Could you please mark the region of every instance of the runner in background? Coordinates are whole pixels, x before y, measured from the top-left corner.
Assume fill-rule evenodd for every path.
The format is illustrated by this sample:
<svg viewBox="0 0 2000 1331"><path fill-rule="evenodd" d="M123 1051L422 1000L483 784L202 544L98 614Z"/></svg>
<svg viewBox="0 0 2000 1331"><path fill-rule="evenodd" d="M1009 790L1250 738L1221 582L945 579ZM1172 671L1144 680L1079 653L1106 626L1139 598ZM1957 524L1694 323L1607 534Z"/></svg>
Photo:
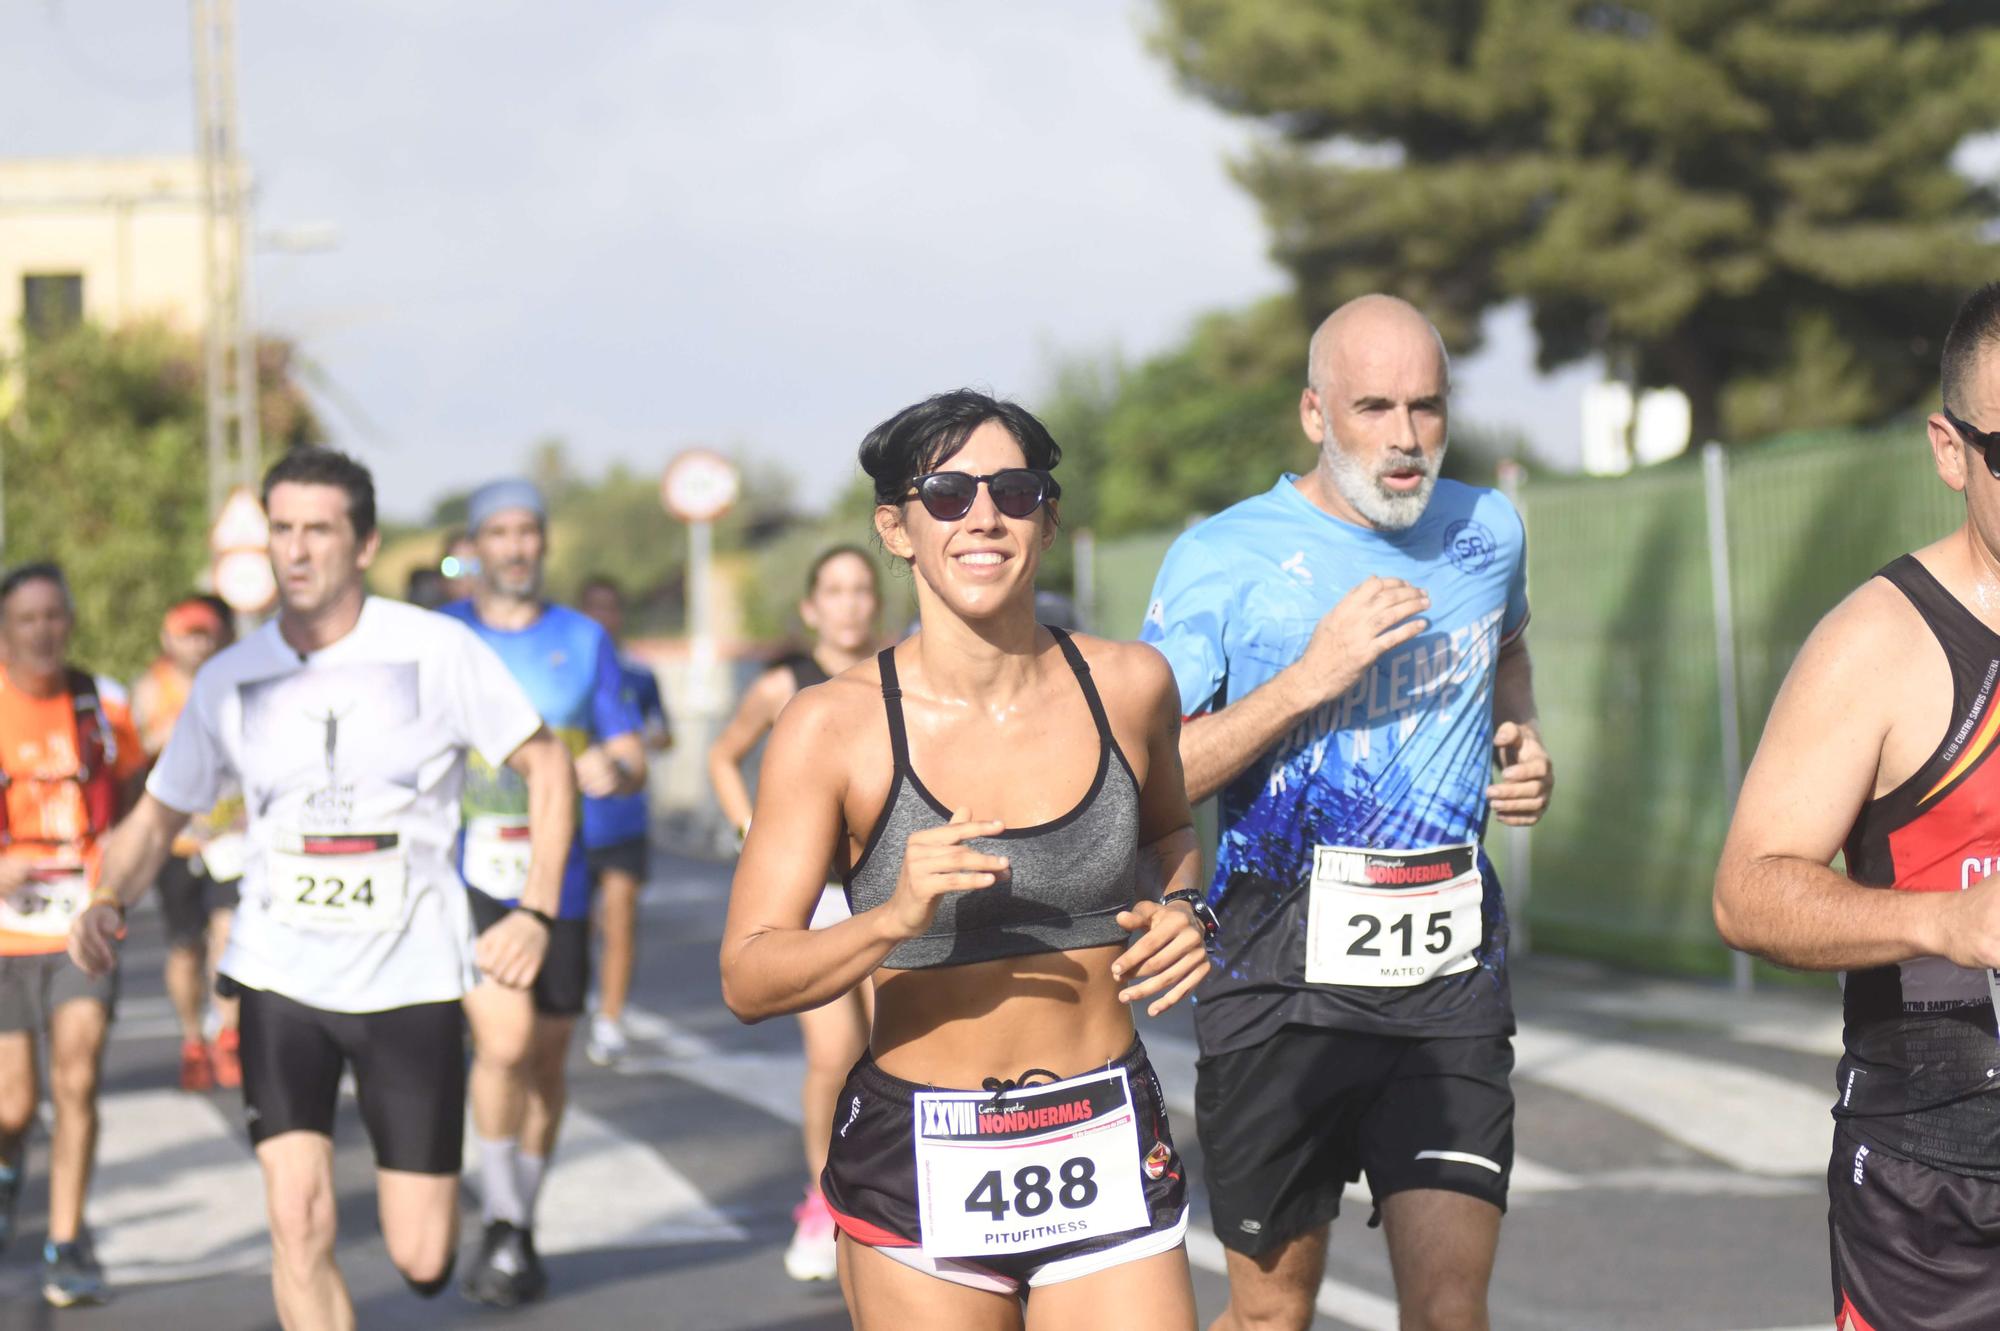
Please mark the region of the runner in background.
<svg viewBox="0 0 2000 1331"><path fill-rule="evenodd" d="M465 1274L464 1290L475 1301L506 1308L537 1299L546 1291L547 1276L533 1243L533 1215L566 1105L566 1056L576 1020L584 1011L589 979L589 878L581 837L571 843L547 954L530 993L487 982L467 996L465 1006L475 1045L471 1095L478 1144L485 1227L479 1254ZM442 608L495 650L572 756L577 785L584 796L630 795L644 790L647 766L637 713L624 701L613 642L599 625L575 611L542 598L547 509L538 490L526 480L500 480L479 488L467 511L478 567L474 597ZM467 768L461 862L476 927L482 932L505 919L523 889L529 866L530 793L518 774L474 759Z"/></svg>
<svg viewBox="0 0 2000 1331"><path fill-rule="evenodd" d="M212 994L217 964L226 944L246 847L240 831L244 810L240 794L231 793L177 837L157 883L169 948L164 968L165 987L181 1027L180 1088L203 1092L217 1086L232 1089L241 1085L237 1001ZM206 597L185 598L167 612L160 633L161 653L132 687L132 717L149 759L158 759L189 697L196 670L234 638L227 613Z"/></svg>
<svg viewBox="0 0 2000 1331"><path fill-rule="evenodd" d="M466 1090L464 996L477 977L524 992L544 962L573 828L575 789L570 759L496 655L454 620L366 592L364 576L379 547L372 478L363 466L331 449L292 449L265 474L263 492L281 604L278 616L202 668L184 716L148 779L146 794L109 840L91 906L76 918L68 945L81 971L101 975L115 964L125 909L146 891L192 811L211 808L232 781L245 791L251 843L240 914L219 969L241 998L244 1115L263 1176L271 1236L271 1279L279 1323L290 1331L354 1328L353 1302L335 1255L339 1216L332 1133L346 1073L374 1154L377 1209L385 1249L412 1292L433 1298L448 1285L456 1249ZM461 786L470 751L519 774L530 789L529 865L520 905L474 940L469 896L453 862Z"/></svg>
<svg viewBox="0 0 2000 1331"><path fill-rule="evenodd" d="M630 794L585 798L582 826L586 857L596 897L596 924L600 944L597 1007L586 1039L586 1056L597 1066L613 1066L628 1047L622 1022L635 964L638 900L649 873L650 803L644 787ZM671 725L654 671L620 651L616 659L624 698L641 719L641 740L648 753L666 752L673 743ZM578 607L605 630L616 648L622 644L625 605L618 585L599 574L584 582Z"/></svg>
<svg viewBox="0 0 2000 1331"><path fill-rule="evenodd" d="M708 753L709 775L720 806L740 836L747 835L753 804L742 771L742 762L764 738L787 703L802 689L819 684L867 659L875 646L880 593L874 564L860 548L846 544L823 551L810 565L798 615L815 640L810 650L785 655L753 682ZM873 987L865 980L847 994L824 1006L797 1013L807 1064L802 1090L802 1129L808 1177L805 1198L795 1210L796 1231L784 1257L785 1270L795 1280L831 1280L837 1275L837 1228L817 1185L826 1160L836 1097L848 1073L867 1047ZM825 888L809 922L816 929L849 917L844 888L834 882Z"/></svg>
<svg viewBox="0 0 2000 1331"><path fill-rule="evenodd" d="M37 1043L44 1036L54 1123L49 1171L50 1202L42 1274L43 1298L57 1308L101 1300L105 1284L84 1226L84 1204L95 1158L100 1061L118 993L115 968L93 979L68 966L64 951L71 922L88 904L88 876L96 870L102 838L127 803L147 762L122 687L69 665L67 654L74 623L73 602L59 567L46 563L19 566L0 580L0 637L7 662L0 669L0 1245L11 1235L22 1175L24 1144L38 1105Z"/></svg>

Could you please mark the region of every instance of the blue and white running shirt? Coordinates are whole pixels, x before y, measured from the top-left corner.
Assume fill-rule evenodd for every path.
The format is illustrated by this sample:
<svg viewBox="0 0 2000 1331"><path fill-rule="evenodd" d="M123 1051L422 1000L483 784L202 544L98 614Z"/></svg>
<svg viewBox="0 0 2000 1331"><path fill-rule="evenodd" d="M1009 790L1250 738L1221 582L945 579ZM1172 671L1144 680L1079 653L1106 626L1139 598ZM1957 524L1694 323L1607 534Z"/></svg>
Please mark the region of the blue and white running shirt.
<svg viewBox="0 0 2000 1331"><path fill-rule="evenodd" d="M1500 648L1527 625L1523 529L1518 514L1500 493L1440 479L1420 521L1403 532L1378 531L1350 524L1313 505L1286 474L1275 486L1195 526L1175 541L1162 565L1140 636L1168 657L1190 718L1240 701L1300 658L1320 619L1369 575L1406 579L1431 597L1423 634L1383 655L1351 689L1316 708L1220 792L1218 853L1210 899L1223 923L1216 968L1196 997L1203 1052L1215 1054L1260 1043L1288 1023L1397 1035L1473 1035L1511 1031L1513 1023L1505 969L1506 921L1498 881L1482 855L1478 947L1458 960L1464 969L1414 982L1330 983L1307 980L1308 891L1319 847L1412 852L1476 841L1484 834L1492 760L1494 674ZM1427 940L1438 952L1468 915L1365 920L1361 910L1334 950L1381 968L1398 945L1421 964ZM1429 871L1386 859L1365 861L1383 889Z"/></svg>
<svg viewBox="0 0 2000 1331"><path fill-rule="evenodd" d="M641 730L640 715L623 693L614 644L606 631L595 621L568 607L548 603L530 626L519 630L498 629L482 621L471 599L446 604L438 612L462 622L495 651L530 697L548 727L574 758L592 745ZM468 763L464 790L460 869L468 885L510 906L518 902L530 862L529 793L525 780L509 767L490 767L472 756ZM582 835L572 837L566 862L558 917L565 920L588 919L591 887Z"/></svg>

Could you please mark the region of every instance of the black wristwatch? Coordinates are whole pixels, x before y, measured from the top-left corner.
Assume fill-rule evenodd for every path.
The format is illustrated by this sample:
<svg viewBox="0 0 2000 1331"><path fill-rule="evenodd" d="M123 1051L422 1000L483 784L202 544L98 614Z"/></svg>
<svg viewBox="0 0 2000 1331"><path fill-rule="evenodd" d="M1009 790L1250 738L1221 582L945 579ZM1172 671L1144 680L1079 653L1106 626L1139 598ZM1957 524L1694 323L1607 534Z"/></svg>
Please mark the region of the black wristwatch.
<svg viewBox="0 0 2000 1331"><path fill-rule="evenodd" d="M1182 900L1188 903L1195 918L1202 929L1205 942L1213 942L1221 930L1219 919L1206 901L1205 894L1195 889L1182 889L1165 895L1162 899L1162 905Z"/></svg>
<svg viewBox="0 0 2000 1331"><path fill-rule="evenodd" d="M547 930L552 931L554 920L548 913L524 904L517 904L512 910L526 914L540 923Z"/></svg>

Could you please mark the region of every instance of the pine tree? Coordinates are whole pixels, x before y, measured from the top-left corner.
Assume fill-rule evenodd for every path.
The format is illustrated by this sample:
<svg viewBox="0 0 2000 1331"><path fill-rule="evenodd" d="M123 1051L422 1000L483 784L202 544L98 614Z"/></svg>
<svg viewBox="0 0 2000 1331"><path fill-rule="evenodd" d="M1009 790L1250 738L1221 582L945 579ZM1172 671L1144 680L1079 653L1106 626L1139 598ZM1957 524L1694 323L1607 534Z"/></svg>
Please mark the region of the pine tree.
<svg viewBox="0 0 2000 1331"><path fill-rule="evenodd" d="M2000 125L2000 6L1972 0L1163 0L1158 46L1191 88L1225 109L1260 120L1275 132L1234 168L1265 211L1277 259L1295 275L1303 304L1319 311L1367 290L1402 293L1432 315L1456 350L1476 346L1482 313L1513 298L1529 301L1544 369L1597 354L1642 386L1678 385L1692 400L1696 438L1747 439L1790 427L1875 421L1935 391L1938 345L1966 289L2000 275L2000 249L1990 239L2000 200L1953 165L1966 140Z"/></svg>

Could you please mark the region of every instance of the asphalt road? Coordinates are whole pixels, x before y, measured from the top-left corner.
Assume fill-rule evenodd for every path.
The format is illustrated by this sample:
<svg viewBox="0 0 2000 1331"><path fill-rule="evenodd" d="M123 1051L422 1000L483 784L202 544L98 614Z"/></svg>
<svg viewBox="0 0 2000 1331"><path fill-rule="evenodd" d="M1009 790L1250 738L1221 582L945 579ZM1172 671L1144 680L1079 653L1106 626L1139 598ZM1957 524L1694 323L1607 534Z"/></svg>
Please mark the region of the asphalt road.
<svg viewBox="0 0 2000 1331"><path fill-rule="evenodd" d="M1838 1016L1831 990L1739 999L1717 988L1620 976L1592 966L1535 958L1517 966L1519 1161L1493 1289L1494 1326L1512 1331L1816 1331L1830 1324L1823 1183ZM364 1328L462 1327L825 1331L848 1326L836 1288L789 1282L779 1264L799 1186L796 1034L788 1021L744 1029L720 1005L715 972L727 867L663 857L646 898L633 1056L610 1072L574 1058L572 1110L545 1195L537 1234L553 1279L547 1302L505 1315L475 1308L453 1292L426 1304L405 1292L376 1235L368 1151L350 1102L337 1134L342 1263ZM128 952L126 996L108 1058L102 1160L89 1215L115 1289L107 1307L52 1312L36 1294L47 1144L32 1146L21 1237L0 1256L0 1331L57 1326L72 1331L271 1327L261 1195L234 1094L186 1095L174 1089L177 1037L160 986L157 923L140 913ZM1396 1321L1385 1251L1358 1188L1337 1225L1316 1327L1392 1331ZM1189 1019L1178 1012L1144 1030L1175 1114L1177 1139L1202 1177L1191 1112L1193 1043ZM1200 1186L1189 1245L1204 1320L1226 1301Z"/></svg>

